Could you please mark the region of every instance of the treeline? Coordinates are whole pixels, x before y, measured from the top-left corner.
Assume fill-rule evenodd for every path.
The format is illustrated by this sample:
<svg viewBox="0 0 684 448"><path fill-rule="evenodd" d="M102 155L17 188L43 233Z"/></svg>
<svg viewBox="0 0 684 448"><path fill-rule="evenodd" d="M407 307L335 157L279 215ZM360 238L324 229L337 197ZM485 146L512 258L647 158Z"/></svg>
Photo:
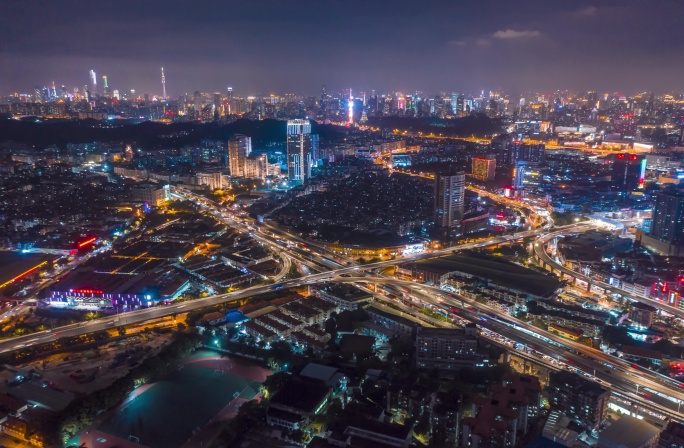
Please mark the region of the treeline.
<svg viewBox="0 0 684 448"><path fill-rule="evenodd" d="M285 142L286 130L286 121L273 119L259 120L241 119L228 124L218 122L204 123L195 122L166 124L148 121L138 124L125 123L116 127L117 122L109 122L104 127L98 120L47 120L40 122L30 119L24 120L0 120L0 141L11 141L21 143L40 149L54 144L63 149L68 144L90 143L95 141L133 143L144 149L152 149L160 147L180 147L186 145L200 143L202 139L227 140L236 133L250 135L256 144L277 141ZM319 134L324 141L341 135L341 128L330 125L323 125L313 122L312 132Z"/></svg>
<svg viewBox="0 0 684 448"><path fill-rule="evenodd" d="M368 117L368 124L375 127L394 129L398 129L402 131L421 132L426 135L432 133L439 135L455 137L484 136L499 132L501 128L502 123L501 119L493 119L488 117L484 114L474 114L466 117L453 119L442 119L434 117L417 118L409 117Z"/></svg>

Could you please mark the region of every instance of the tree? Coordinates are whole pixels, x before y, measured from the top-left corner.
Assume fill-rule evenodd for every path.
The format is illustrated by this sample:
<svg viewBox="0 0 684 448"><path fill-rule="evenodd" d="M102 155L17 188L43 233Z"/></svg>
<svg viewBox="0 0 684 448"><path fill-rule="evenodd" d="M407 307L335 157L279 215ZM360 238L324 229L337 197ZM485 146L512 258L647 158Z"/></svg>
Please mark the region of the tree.
<svg viewBox="0 0 684 448"><path fill-rule="evenodd" d="M270 397L279 390L288 378L290 375L286 372L280 371L282 372L277 372L267 377L261 385L260 389L266 398Z"/></svg>
<svg viewBox="0 0 684 448"><path fill-rule="evenodd" d="M423 442L428 442L430 438L429 434L431 426L428 412L424 412L415 424L413 429L416 436L418 438Z"/></svg>

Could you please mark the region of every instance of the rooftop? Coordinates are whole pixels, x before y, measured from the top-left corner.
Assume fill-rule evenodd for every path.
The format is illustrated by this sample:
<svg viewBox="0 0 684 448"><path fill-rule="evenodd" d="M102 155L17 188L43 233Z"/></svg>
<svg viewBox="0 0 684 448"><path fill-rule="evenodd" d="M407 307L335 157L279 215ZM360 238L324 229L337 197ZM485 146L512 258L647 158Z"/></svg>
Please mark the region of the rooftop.
<svg viewBox="0 0 684 448"><path fill-rule="evenodd" d="M609 426L600 433L598 442L599 446L621 446L626 448L635 447L642 447L648 441L659 434L659 429L652 425L642 420L624 414L621 418Z"/></svg>
<svg viewBox="0 0 684 448"><path fill-rule="evenodd" d="M285 383L274 395L270 401L270 405L279 405L298 410L305 413L314 413L318 407L326 398L329 392L329 388L319 380L300 376L291 376Z"/></svg>

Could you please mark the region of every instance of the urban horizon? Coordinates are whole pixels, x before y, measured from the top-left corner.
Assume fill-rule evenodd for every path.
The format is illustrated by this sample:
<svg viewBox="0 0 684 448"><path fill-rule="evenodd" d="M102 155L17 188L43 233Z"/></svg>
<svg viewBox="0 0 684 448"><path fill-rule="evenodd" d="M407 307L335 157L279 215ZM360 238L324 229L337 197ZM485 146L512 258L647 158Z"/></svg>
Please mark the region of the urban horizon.
<svg viewBox="0 0 684 448"><path fill-rule="evenodd" d="M623 0L411 1L222 0L0 1L0 366L0 448L230 448L234 447L363 448L684 448L684 165L683 2Z"/></svg>

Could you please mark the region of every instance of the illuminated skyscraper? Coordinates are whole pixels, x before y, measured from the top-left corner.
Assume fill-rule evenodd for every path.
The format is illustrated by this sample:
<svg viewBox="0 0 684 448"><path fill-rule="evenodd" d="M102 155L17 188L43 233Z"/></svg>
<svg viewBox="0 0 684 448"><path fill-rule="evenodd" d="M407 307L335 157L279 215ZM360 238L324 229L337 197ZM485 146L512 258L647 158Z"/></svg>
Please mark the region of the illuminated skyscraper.
<svg viewBox="0 0 684 448"><path fill-rule="evenodd" d="M90 88L90 92L92 95L96 94L97 90L97 78L96 74L94 70L90 70L90 79L91 83Z"/></svg>
<svg viewBox="0 0 684 448"><path fill-rule="evenodd" d="M461 224L464 215L465 193L465 172L451 172L449 173L439 173L435 174L434 183L435 196L434 203L434 218L436 227L445 235L450 235L459 234L461 230Z"/></svg>
<svg viewBox="0 0 684 448"><path fill-rule="evenodd" d="M646 166L646 158L642 155L620 153L615 155L612 168L611 178L613 185L628 190L633 190L643 186Z"/></svg>
<svg viewBox="0 0 684 448"><path fill-rule="evenodd" d="M653 209L653 214L650 235L662 241L681 244L684 243L684 194L674 191L664 191L656 194Z"/></svg>
<svg viewBox="0 0 684 448"><path fill-rule="evenodd" d="M288 179L294 183L304 184L309 178L311 174L312 158L312 145L311 124L309 120L297 119L287 121L287 149L288 171Z"/></svg>
<svg viewBox="0 0 684 448"><path fill-rule="evenodd" d="M194 94L193 100L195 115L196 113L197 117L201 117L202 105L202 99L201 94L199 91L195 91Z"/></svg>
<svg viewBox="0 0 684 448"><path fill-rule="evenodd" d="M228 142L228 159L231 176L238 177L245 177L245 167L247 158L251 153L251 137L239 134L235 134Z"/></svg>
<svg viewBox="0 0 684 448"><path fill-rule="evenodd" d="M348 103L348 124L350 127L353 123L353 110L354 100L352 94L352 89L350 88L349 98Z"/></svg>
<svg viewBox="0 0 684 448"><path fill-rule="evenodd" d="M525 171L526 171L527 162L523 160L517 160L512 172L512 182L514 190L523 190L524 188Z"/></svg>
<svg viewBox="0 0 684 448"><path fill-rule="evenodd" d="M492 158L473 157L472 160L472 174L474 178L485 181L492 180L495 178L496 163L496 159Z"/></svg>
<svg viewBox="0 0 684 448"><path fill-rule="evenodd" d="M163 93L163 100L165 101L167 98L166 94L165 81L165 76L163 66L161 69L161 78Z"/></svg>

